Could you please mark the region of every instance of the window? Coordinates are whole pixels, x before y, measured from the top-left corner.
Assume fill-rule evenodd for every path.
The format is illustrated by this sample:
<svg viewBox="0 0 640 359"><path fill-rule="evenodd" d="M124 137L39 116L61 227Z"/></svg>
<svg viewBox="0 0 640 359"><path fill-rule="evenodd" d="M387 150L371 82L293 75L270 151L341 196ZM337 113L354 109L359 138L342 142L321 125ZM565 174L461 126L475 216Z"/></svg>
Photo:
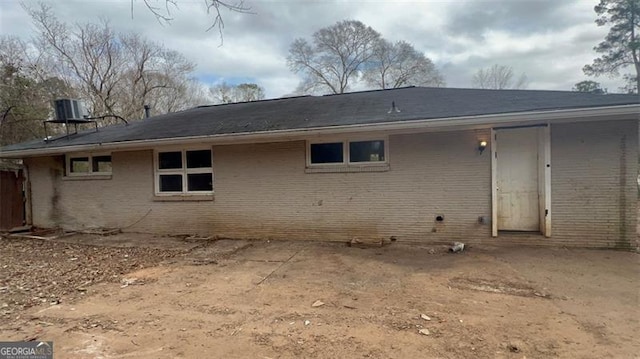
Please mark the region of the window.
<svg viewBox="0 0 640 359"><path fill-rule="evenodd" d="M311 164L337 163L344 163L344 156L343 154L344 150L342 141L337 143L318 143L310 144L310 148Z"/></svg>
<svg viewBox="0 0 640 359"><path fill-rule="evenodd" d="M182 151L176 152L159 152L159 169L182 169Z"/></svg>
<svg viewBox="0 0 640 359"><path fill-rule="evenodd" d="M112 162L111 155L101 154L80 154L76 155L66 155L66 172L68 176L78 176L101 175L111 175L112 171Z"/></svg>
<svg viewBox="0 0 640 359"><path fill-rule="evenodd" d="M354 163L363 162L385 162L385 156L384 141L380 140L375 140L373 141L359 141L349 142L349 161Z"/></svg>
<svg viewBox="0 0 640 359"><path fill-rule="evenodd" d="M172 194L209 194L213 193L213 184L212 153L210 149L195 149L188 150L160 151L156 152L156 193L169 195Z"/></svg>
<svg viewBox="0 0 640 359"><path fill-rule="evenodd" d="M385 140L381 139L373 140L349 140L338 142L331 142L309 143L308 148L308 165L312 166L333 165L353 165L357 166L383 164L387 162Z"/></svg>
<svg viewBox="0 0 640 359"><path fill-rule="evenodd" d="M112 171L111 156L93 156L92 159L92 171L95 173L111 173Z"/></svg>
<svg viewBox="0 0 640 359"><path fill-rule="evenodd" d="M88 174L89 172L89 157L77 157L73 158L70 158L70 162L69 171L74 174L81 174L85 173Z"/></svg>

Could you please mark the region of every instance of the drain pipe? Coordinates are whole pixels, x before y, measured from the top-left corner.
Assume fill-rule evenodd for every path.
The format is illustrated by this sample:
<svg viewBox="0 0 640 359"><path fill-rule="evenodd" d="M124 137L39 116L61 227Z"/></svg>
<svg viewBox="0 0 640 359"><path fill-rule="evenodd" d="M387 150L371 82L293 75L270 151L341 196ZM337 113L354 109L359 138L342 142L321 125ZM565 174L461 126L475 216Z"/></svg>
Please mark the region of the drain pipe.
<svg viewBox="0 0 640 359"><path fill-rule="evenodd" d="M149 118L150 116L150 107L151 109L150 105L144 105L145 117L145 118Z"/></svg>

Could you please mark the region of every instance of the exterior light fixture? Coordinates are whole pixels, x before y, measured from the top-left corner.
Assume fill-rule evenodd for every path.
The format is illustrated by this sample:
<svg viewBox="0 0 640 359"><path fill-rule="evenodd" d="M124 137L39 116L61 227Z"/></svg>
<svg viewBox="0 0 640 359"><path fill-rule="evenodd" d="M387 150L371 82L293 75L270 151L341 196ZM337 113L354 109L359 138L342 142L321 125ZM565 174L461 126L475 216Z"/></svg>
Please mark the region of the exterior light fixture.
<svg viewBox="0 0 640 359"><path fill-rule="evenodd" d="M487 145L487 141L481 140L483 141L479 141L478 148L479 153L482 154L485 149L486 149Z"/></svg>

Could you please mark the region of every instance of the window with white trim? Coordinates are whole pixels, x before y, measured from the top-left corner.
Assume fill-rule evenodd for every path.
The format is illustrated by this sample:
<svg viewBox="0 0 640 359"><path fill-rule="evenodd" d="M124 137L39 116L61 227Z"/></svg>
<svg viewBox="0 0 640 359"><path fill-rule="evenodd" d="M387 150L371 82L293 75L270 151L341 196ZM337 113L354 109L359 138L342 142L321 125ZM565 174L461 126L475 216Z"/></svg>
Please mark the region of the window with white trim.
<svg viewBox="0 0 640 359"><path fill-rule="evenodd" d="M161 195L184 194L213 194L213 181L212 152L210 148L206 149L166 150L156 151L155 156L156 193Z"/></svg>
<svg viewBox="0 0 640 359"><path fill-rule="evenodd" d="M112 175L112 160L110 154L74 154L72 155L66 155L66 174L69 176L80 176L103 175Z"/></svg>
<svg viewBox="0 0 640 359"><path fill-rule="evenodd" d="M330 142L308 142L308 166L345 165L370 165L383 164L387 163L387 151L385 139L369 139L365 140L350 140Z"/></svg>

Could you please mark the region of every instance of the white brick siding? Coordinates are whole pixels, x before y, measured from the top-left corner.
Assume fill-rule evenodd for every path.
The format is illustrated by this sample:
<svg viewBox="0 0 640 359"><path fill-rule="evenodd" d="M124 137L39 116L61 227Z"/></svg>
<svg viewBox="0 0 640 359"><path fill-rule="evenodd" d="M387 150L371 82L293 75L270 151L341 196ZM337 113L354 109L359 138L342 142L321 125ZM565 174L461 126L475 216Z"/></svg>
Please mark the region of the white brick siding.
<svg viewBox="0 0 640 359"><path fill-rule="evenodd" d="M489 130L393 135L388 138L390 171L353 173L305 173L305 143L301 141L260 144L214 146L215 199L211 201L189 202L154 202L153 150L112 153L113 175L109 180L63 180L63 162L61 157L27 159L31 177L34 225L46 227L60 225L69 228L100 227L116 227L139 232L211 234L224 237L317 240L348 240L354 237L371 238L388 238L393 235L402 241L431 242L448 242L456 240L479 243L497 243L564 244L584 246L621 246L635 240L636 184L638 152L637 121L553 125L552 130L552 193L553 237L502 235L496 239L490 237L490 224L478 224L478 217L491 215L490 180L490 151L478 154L478 139L489 139ZM445 222L435 223L435 217L442 214Z"/></svg>

